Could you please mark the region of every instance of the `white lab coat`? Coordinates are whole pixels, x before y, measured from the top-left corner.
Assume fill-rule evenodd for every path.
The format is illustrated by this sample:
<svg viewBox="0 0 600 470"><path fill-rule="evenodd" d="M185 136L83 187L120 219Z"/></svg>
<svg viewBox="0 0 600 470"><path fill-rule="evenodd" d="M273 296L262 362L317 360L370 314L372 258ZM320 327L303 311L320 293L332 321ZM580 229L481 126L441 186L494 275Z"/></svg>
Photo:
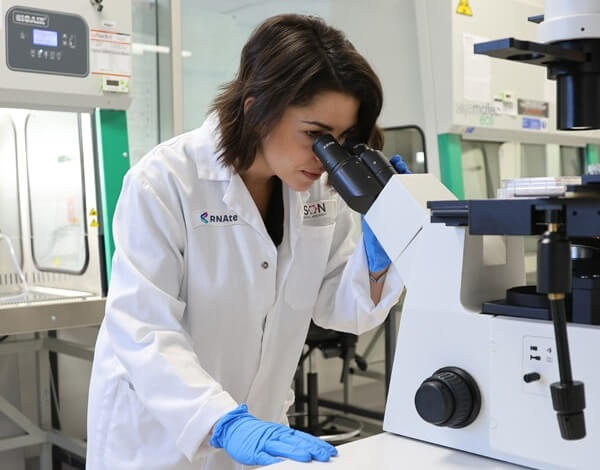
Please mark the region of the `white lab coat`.
<svg viewBox="0 0 600 470"><path fill-rule="evenodd" d="M215 119L213 115L200 128L161 144L127 173L115 214L113 228L116 247L106 312L97 340L89 395L87 469L212 470L242 469L222 451L209 446L211 429L219 418L244 401L253 415L265 420L285 422L285 413L292 401L290 388L311 318L320 326L359 334L380 324L401 293L401 281L393 267L388 274L380 304L374 306L370 298L366 259L361 242L357 250L351 236L355 226L349 207L326 185L325 176L302 194L283 186L284 212L284 238L279 247L275 247L241 177L218 163L215 153Z"/></svg>

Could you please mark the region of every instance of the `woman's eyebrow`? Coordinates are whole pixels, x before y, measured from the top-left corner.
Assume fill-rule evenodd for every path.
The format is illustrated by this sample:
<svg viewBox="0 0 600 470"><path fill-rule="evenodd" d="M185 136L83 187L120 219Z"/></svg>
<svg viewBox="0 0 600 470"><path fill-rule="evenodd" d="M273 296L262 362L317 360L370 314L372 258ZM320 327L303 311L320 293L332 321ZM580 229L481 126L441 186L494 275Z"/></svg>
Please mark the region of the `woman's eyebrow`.
<svg viewBox="0 0 600 470"><path fill-rule="evenodd" d="M335 129L334 128L326 124L322 123L318 121L314 121L302 120L301 122L308 124L315 125L322 128L323 129L328 131L331 132ZM352 131L353 131L356 126L357 125L354 125L349 128L345 130L341 135L346 134Z"/></svg>
<svg viewBox="0 0 600 470"><path fill-rule="evenodd" d="M328 131L332 131L334 130L333 127L317 121L312 121L302 120L301 122L308 124L315 125L324 129Z"/></svg>

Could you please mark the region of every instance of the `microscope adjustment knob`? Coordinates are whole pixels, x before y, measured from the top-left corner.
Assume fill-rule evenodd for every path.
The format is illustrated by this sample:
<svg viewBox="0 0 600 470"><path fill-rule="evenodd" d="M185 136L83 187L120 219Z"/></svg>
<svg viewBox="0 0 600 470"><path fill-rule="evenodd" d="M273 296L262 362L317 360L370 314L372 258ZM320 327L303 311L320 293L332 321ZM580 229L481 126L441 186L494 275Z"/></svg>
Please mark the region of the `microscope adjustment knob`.
<svg viewBox="0 0 600 470"><path fill-rule="evenodd" d="M454 367L446 367L436 371L433 375L425 380L418 389L415 396L415 407L420 416L426 421L435 425L456 428L464 427L474 421L480 410L481 400L478 386L472 377L462 369Z"/></svg>

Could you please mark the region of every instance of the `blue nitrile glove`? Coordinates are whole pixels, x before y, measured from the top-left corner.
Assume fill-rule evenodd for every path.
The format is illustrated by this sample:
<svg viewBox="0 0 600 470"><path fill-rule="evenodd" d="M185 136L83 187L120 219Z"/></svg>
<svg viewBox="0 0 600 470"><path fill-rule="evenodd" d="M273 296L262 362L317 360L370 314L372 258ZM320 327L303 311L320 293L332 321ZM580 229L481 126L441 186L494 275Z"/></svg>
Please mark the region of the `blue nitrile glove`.
<svg viewBox="0 0 600 470"><path fill-rule="evenodd" d="M395 154L390 160L390 162L395 169L399 174L410 174L411 172L402 158L400 154Z"/></svg>
<svg viewBox="0 0 600 470"><path fill-rule="evenodd" d="M306 433L292 429L283 425L260 420L249 414L246 404L242 404L224 416L216 423L210 443L213 447L222 448L236 461L245 465L268 465L282 461L281 457L304 462L308 462L314 459L324 462L337 455L337 449L324 441Z"/></svg>
<svg viewBox="0 0 600 470"><path fill-rule="evenodd" d="M361 217L363 236L363 242L365 249L369 270L372 273L378 272L388 267L391 263L391 261L385 252L383 248L366 222L363 215ZM407 174L411 173L406 164L400 155L396 154L391 158L390 162L399 174Z"/></svg>

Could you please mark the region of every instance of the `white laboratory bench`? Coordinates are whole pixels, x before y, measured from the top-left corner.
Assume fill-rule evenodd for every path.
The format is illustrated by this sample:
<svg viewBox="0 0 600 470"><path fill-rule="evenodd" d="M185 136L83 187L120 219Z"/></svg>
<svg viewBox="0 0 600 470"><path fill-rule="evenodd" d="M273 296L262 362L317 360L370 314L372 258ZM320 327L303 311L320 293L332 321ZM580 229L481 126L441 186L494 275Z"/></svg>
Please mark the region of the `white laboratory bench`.
<svg viewBox="0 0 600 470"><path fill-rule="evenodd" d="M316 462L306 463L287 461L270 466L274 470L307 470L307 466L320 467L329 469L360 470L370 469L383 470L400 470L404 469L417 470L421 469L454 470L474 469L481 470L514 470L526 468L520 466L420 441L388 433L383 433L342 445L338 447L338 456L327 463Z"/></svg>

